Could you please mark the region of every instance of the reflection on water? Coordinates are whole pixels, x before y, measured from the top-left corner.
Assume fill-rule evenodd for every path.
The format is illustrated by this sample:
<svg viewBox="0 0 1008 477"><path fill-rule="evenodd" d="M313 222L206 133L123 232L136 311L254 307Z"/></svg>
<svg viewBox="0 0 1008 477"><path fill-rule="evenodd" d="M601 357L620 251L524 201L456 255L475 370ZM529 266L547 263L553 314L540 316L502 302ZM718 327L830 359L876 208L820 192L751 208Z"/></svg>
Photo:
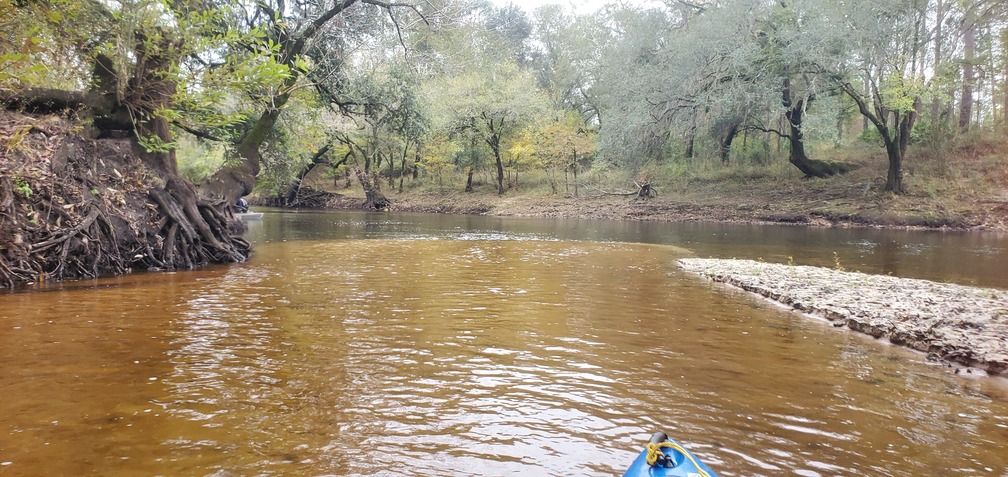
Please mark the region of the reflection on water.
<svg viewBox="0 0 1008 477"><path fill-rule="evenodd" d="M939 232L857 228L843 229L791 226L769 226L744 224L678 223L560 219L528 219L522 218L391 213L322 212L268 213L265 220L251 223L250 238L255 242L278 241L370 238L395 239L479 238L491 240L568 240L665 244L686 248L699 257L762 259L769 262L834 267L837 260L848 270L1008 289L1008 234L1001 232Z"/></svg>
<svg viewBox="0 0 1008 477"><path fill-rule="evenodd" d="M407 230L391 239L279 240L260 244L251 263L187 273L144 275L58 287L45 292L0 296L0 475L615 475L627 466L651 432L661 428L685 443L724 476L1003 475L1008 466L1008 389L1003 380L964 378L922 363L921 356L852 334L676 270L674 259L699 252L659 245L562 241L554 232L516 231L496 235L446 227L444 234Z"/></svg>

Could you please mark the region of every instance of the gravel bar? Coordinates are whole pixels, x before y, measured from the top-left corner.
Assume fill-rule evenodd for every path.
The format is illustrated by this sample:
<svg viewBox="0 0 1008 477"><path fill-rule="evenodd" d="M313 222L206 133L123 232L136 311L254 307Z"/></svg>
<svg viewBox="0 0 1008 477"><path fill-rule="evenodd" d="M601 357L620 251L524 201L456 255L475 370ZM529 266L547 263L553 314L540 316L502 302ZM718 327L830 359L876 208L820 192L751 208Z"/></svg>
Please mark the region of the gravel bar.
<svg viewBox="0 0 1008 477"><path fill-rule="evenodd" d="M989 375L1008 377L1008 291L837 270L820 267L774 264L748 260L698 259L682 259L677 262L681 268L719 282L726 283L763 296L805 313L825 318L838 327L845 327L926 353L929 360L954 362L986 371Z"/></svg>

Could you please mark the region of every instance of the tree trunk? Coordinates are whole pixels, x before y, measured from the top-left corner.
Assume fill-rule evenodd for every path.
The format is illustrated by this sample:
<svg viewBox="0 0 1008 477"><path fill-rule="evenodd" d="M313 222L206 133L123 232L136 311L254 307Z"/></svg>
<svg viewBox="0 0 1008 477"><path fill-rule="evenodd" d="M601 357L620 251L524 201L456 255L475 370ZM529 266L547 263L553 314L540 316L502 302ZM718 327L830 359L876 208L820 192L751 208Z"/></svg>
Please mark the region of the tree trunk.
<svg viewBox="0 0 1008 477"><path fill-rule="evenodd" d="M253 190L256 178L260 170L261 159L260 148L272 132L280 113L280 108L269 108L262 113L250 130L246 132L234 149L233 160L227 161L225 165L204 182L200 187L200 193L208 200L223 207L234 203L238 198L249 194Z"/></svg>
<svg viewBox="0 0 1008 477"><path fill-rule="evenodd" d="M151 196L168 218L161 230L169 238L171 227L177 225L190 233L185 241L176 243L166 240L163 244L168 255L176 250L188 260L192 257L201 257L216 262L241 262L248 257L249 247L247 242L233 238L219 204L215 207L199 199L192 185L178 174L174 148L146 150L141 156L154 170L164 174L165 188L150 191ZM164 73L173 65L159 52L174 49L174 45L168 44L159 45L159 51L148 52L146 38L140 37L136 51L137 68L127 90L126 101L136 109L140 119L136 132L140 138L154 138L163 145L171 143L171 132L168 120L156 114L159 109L170 107L176 90L176 83L163 78L170 77Z"/></svg>
<svg viewBox="0 0 1008 477"><path fill-rule="evenodd" d="M685 156L688 160L694 157L694 151L696 128L696 108L694 108L692 118L692 122L691 126L687 132Z"/></svg>
<svg viewBox="0 0 1008 477"><path fill-rule="evenodd" d="M946 14L944 0L936 0L935 5L935 30L933 42L934 59L932 67L936 72L940 70L943 60L942 56L944 37L943 39L944 22ZM934 131L938 130L941 105L937 95L932 101L930 106L931 128Z"/></svg>
<svg viewBox="0 0 1008 477"><path fill-rule="evenodd" d="M573 149L572 162L571 166L572 170L574 190L574 197L578 197L579 193L578 188L577 172L578 168L577 152L576 148Z"/></svg>
<svg viewBox="0 0 1008 477"><path fill-rule="evenodd" d="M787 119L789 124L789 162L799 169L808 178L814 177L821 178L829 177L838 173L837 171L826 162L810 159L807 154L804 148L803 133L801 129L803 117L803 100L798 102L785 113Z"/></svg>
<svg viewBox="0 0 1008 477"><path fill-rule="evenodd" d="M359 168L355 168L355 174L365 192L366 197L365 201L362 205L363 208L368 209L383 210L387 208L391 203L372 183L367 173L366 173Z"/></svg>
<svg viewBox="0 0 1008 477"><path fill-rule="evenodd" d="M499 195L503 195L505 190L504 187L504 169L500 149L501 131L495 131L491 126L491 135L488 142L494 154L496 165L496 177L498 192Z"/></svg>
<svg viewBox="0 0 1008 477"><path fill-rule="evenodd" d="M415 152L414 162L412 172L412 179L417 180L419 176L419 172L421 163L421 158L420 147L418 146Z"/></svg>
<svg viewBox="0 0 1008 477"><path fill-rule="evenodd" d="M916 109L920 108L920 98L915 99L913 111L903 113L886 110L881 108L882 100L877 97L871 98L877 109L878 114L873 113L868 104L869 98L862 96L849 82L841 87L857 104L860 112L864 118L874 124L884 143L887 152L888 164L887 180L885 190L898 194L904 194L905 190L902 180L902 164L909 140L910 133L917 117ZM894 116L895 126L895 133L888 126L885 119L891 115Z"/></svg>
<svg viewBox="0 0 1008 477"><path fill-rule="evenodd" d="M897 194L901 194L905 192L902 180L902 163L903 159L897 147L887 144L886 148L888 161L889 162L885 190Z"/></svg>
<svg viewBox="0 0 1008 477"><path fill-rule="evenodd" d="M388 158L388 175L389 173L388 181L388 185L390 192L395 192L394 160L394 156L390 147Z"/></svg>
<svg viewBox="0 0 1008 477"><path fill-rule="evenodd" d="M1000 57L1002 73L1001 77L1000 90L1002 102L1002 114L1001 119L1002 123L1002 127L1008 130L1008 28L1003 28L999 35L999 45L1001 53Z"/></svg>
<svg viewBox="0 0 1008 477"><path fill-rule="evenodd" d="M975 22L970 21L965 27L963 34L964 48L963 52L964 56L963 61L961 99L960 105L959 128L962 132L969 129L972 116L973 96L974 72L976 29Z"/></svg>
<svg viewBox="0 0 1008 477"><path fill-rule="evenodd" d="M901 118L898 114L896 119L897 137L893 138L888 131L881 131L887 153L888 163L887 177L885 190L898 194L906 193L903 183L902 165L908 141L909 130L912 126L912 113L905 113Z"/></svg>
<svg viewBox="0 0 1008 477"><path fill-rule="evenodd" d="M470 166L467 173L467 180L465 188L465 192L469 193L473 192L473 182L474 168Z"/></svg>
<svg viewBox="0 0 1008 477"><path fill-rule="evenodd" d="M569 168L569 166L563 168L564 176L564 180L565 194L569 195L570 193L569 176L568 172Z"/></svg>
<svg viewBox="0 0 1008 477"><path fill-rule="evenodd" d="M887 179L886 190L898 194L906 193L903 182L902 166L909 143L911 132L918 116L916 110L920 108L921 104L920 98L917 98L914 103L914 109L896 117L897 125L897 138L892 142L895 147L891 147L887 143L887 154L889 157L889 165Z"/></svg>
<svg viewBox="0 0 1008 477"><path fill-rule="evenodd" d="M297 195L300 190L304 178L319 165L330 163L325 158L326 153L332 148L331 142L318 150L313 156L311 161L299 171L293 183L289 186L287 191L283 197L283 205L286 207L293 207L297 205ZM348 156L345 156L341 162L345 162Z"/></svg>
<svg viewBox="0 0 1008 477"><path fill-rule="evenodd" d="M136 155L143 164L144 173L158 178L158 185L146 190L148 204L114 204L90 191L101 185L95 176L71 173L76 167L67 167L69 175L57 182L61 194L73 194L81 199L73 211L62 211L59 217L77 225L71 227L54 223L52 235L39 235L25 254L33 265L26 268L59 279L127 273L131 268L169 269L190 268L215 263L244 261L248 256L250 244L233 232L222 210L199 198L193 186L178 174L170 126L166 118L157 113L163 109L170 109L177 87L166 72L174 67L176 45L169 40L151 41L139 34L133 53L135 66L126 85L122 86L112 61L99 53L95 59L95 74L89 93L59 93L55 90L30 90L18 93L23 99L17 102L37 111L59 104L70 109L91 120L99 138L131 136ZM0 272L2 283L29 278ZM0 271L6 268L0 254ZM0 215L12 215L4 210Z"/></svg>
<svg viewBox="0 0 1008 477"><path fill-rule="evenodd" d="M728 164L730 156L731 147L733 142L739 131L741 121L733 121L729 126L728 130L721 143L720 157L723 164Z"/></svg>
<svg viewBox="0 0 1008 477"><path fill-rule="evenodd" d="M408 148L404 148L403 153L401 157L401 163L399 179L399 193L403 192L404 177L406 173L406 158L408 154Z"/></svg>

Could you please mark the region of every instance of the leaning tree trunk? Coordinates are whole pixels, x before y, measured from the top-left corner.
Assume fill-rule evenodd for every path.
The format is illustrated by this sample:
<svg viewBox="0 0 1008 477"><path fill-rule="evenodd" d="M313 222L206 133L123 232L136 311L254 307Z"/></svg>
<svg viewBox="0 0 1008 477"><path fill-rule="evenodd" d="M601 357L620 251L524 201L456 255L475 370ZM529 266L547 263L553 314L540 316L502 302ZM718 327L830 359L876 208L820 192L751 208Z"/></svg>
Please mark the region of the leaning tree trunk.
<svg viewBox="0 0 1008 477"><path fill-rule="evenodd" d="M785 114L789 124L789 140L790 144L789 155L789 161L809 178L813 177L824 178L837 174L832 169L829 164L822 161L814 160L810 159L805 152L802 128L803 112L803 101L799 101L795 106L788 110Z"/></svg>
<svg viewBox="0 0 1008 477"><path fill-rule="evenodd" d="M355 168L355 173L365 192L366 199L362 206L366 209L384 210L392 204L372 183L367 173L359 168Z"/></svg>
<svg viewBox="0 0 1008 477"><path fill-rule="evenodd" d="M805 109L807 102L803 99L792 102L789 79L784 79L783 104L787 109L785 114L789 127L789 140L790 144L789 161L809 178L815 177L824 178L849 171L849 167L844 165L830 163L823 161L810 159L805 151L802 127ZM722 147L722 153L726 152Z"/></svg>
<svg viewBox="0 0 1008 477"><path fill-rule="evenodd" d="M280 113L280 108L269 108L261 114L250 130L246 132L234 149L233 160L229 161L200 186L200 192L206 199L221 207L227 207L235 203L237 199L250 193L254 188L256 177L260 171L261 157L260 148L272 132Z"/></svg>
<svg viewBox="0 0 1008 477"><path fill-rule="evenodd" d="M330 162L326 154L332 148L332 143L329 143L314 154L310 163L303 167L282 197L282 203L284 207L297 207L299 204L298 196L304 179L318 167L322 165L327 165L333 169L335 169L347 162L351 155L349 152L342 158L338 161L334 163ZM338 182L338 178L334 177L334 187Z"/></svg>
<svg viewBox="0 0 1008 477"><path fill-rule="evenodd" d="M741 121L732 121L728 128L728 130L723 138L721 142L720 155L721 161L724 165L729 163L730 155L732 144L738 133L741 125Z"/></svg>

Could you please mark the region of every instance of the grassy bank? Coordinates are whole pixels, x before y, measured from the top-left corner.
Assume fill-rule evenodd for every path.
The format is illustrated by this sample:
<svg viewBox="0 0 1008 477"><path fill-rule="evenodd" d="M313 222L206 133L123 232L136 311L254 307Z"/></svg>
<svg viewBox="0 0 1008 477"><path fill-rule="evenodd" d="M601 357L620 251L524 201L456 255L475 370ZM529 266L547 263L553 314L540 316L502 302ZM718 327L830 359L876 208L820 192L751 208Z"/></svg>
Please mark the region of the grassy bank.
<svg viewBox="0 0 1008 477"><path fill-rule="evenodd" d="M985 136L964 137L941 148L915 147L907 157L905 177L908 193L899 196L883 191L887 164L883 148L857 142L841 149L826 147L813 151L815 158L845 162L857 166L853 172L825 179L806 179L783 158L777 158L761 163L742 157L723 165L720 161L700 159L649 165L632 176L624 171L596 167L579 175L576 196L572 178L532 171L519 173L517 184L498 197L490 172L477 172L472 193L463 192L465 178L461 172L446 171L438 178L427 176L415 181L406 178L402 192L398 192L398 178L392 186L383 181L383 192L393 200L395 210L496 215L682 221L694 220L848 226L872 226L1008 230L1008 138L992 133ZM348 189L344 181L313 176L304 185L340 195L328 204L334 208L355 208L363 199L363 193L355 182ZM614 193L635 191L634 181L647 181L657 189L658 197L647 200L635 200Z"/></svg>

